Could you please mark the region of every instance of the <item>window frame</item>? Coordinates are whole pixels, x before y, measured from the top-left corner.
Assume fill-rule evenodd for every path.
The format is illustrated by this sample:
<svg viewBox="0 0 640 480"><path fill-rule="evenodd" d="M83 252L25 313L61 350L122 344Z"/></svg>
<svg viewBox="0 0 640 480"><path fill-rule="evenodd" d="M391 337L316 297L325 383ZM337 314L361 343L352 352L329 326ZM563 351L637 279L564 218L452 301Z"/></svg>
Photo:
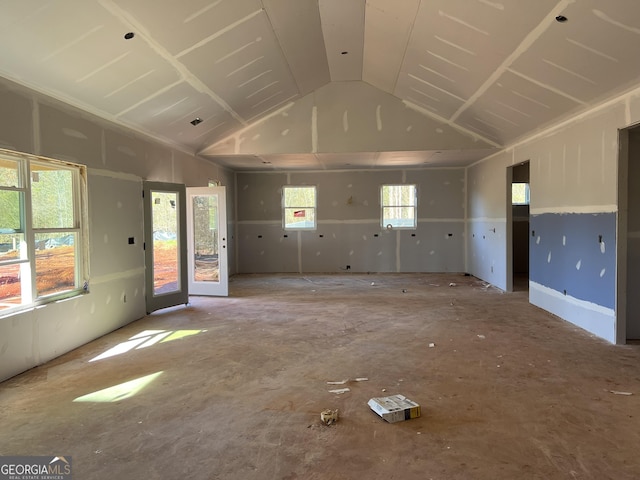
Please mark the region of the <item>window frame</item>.
<svg viewBox="0 0 640 480"><path fill-rule="evenodd" d="M283 230L288 231L313 231L317 230L317 210L318 200L317 202L318 193L316 185L284 185L282 189L281 203L282 225ZM313 188L313 206L303 205L287 206L287 190L299 189L302 188ZM287 210L313 210L313 225L308 227L294 226L296 227L287 226Z"/></svg>
<svg viewBox="0 0 640 480"><path fill-rule="evenodd" d="M0 185L0 191L19 191L18 201L20 213L20 226L14 229L0 225L0 235L22 235L17 257L13 259L3 259L0 255L0 268L20 264L20 302L0 309L0 318L9 315L48 303L64 299L88 292L89 266L87 172L86 166L29 154L0 149L0 159L17 162L18 176L18 185L12 186ZM55 171L59 170L71 172L71 224L59 227L50 225L35 227L33 203L33 173L39 171L38 167ZM74 260L73 287L57 291L39 293L37 289L37 258L36 237L43 234L70 234L74 236L73 249ZM5 298L0 298L0 302L4 302Z"/></svg>
<svg viewBox="0 0 640 480"><path fill-rule="evenodd" d="M416 184L382 184L379 189L380 209L380 224L381 228L389 230L389 229L406 230L416 230L418 222L418 189ZM384 189L387 187L412 187L414 191L413 194L414 200L414 204L397 204L399 205L391 204L385 204L384 195ZM393 223L385 222L385 210L391 208L413 208L413 225L394 225Z"/></svg>

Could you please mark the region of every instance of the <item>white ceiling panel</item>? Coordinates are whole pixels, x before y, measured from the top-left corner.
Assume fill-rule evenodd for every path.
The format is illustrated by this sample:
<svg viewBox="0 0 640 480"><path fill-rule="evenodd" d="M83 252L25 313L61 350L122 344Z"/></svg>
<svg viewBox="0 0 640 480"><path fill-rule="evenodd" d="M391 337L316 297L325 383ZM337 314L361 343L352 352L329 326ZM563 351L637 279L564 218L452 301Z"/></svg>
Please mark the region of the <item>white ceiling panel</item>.
<svg viewBox="0 0 640 480"><path fill-rule="evenodd" d="M17 47L3 50L3 59L0 68L8 77L21 79L27 84L45 90L94 112L105 112L113 116L150 93L164 88L179 80L178 73L146 44L135 39L129 42L122 37L126 29L122 23L95 3L62 2L57 8L37 8L22 20L4 27L0 32L0 44L11 43ZM79 14L94 20L87 22L74 22L67 28L58 28L58 22L67 23L67 16ZM38 32L37 36L24 35L21 30L26 24ZM11 37L25 39L20 42L11 41ZM43 81L43 71L47 75Z"/></svg>
<svg viewBox="0 0 640 480"><path fill-rule="evenodd" d="M507 144L551 121L576 111L581 105L574 101L512 72L505 72L489 89L475 101L473 105L461 114L457 122L469 128L493 139L500 144Z"/></svg>
<svg viewBox="0 0 640 480"><path fill-rule="evenodd" d="M407 74L401 76L398 80L395 95L432 113L444 119L448 119L465 104L465 99L458 97L435 85L413 74Z"/></svg>
<svg viewBox="0 0 640 480"><path fill-rule="evenodd" d="M190 0L186 1L166 0L154 0L152 9L149 0L99 0L104 4L114 3L129 14L129 18L133 19L136 24L144 28L144 32L160 44L172 55L178 58L191 49L197 47L200 43L209 41L213 37L217 36L261 11L262 7L260 0Z"/></svg>
<svg viewBox="0 0 640 480"><path fill-rule="evenodd" d="M445 91L458 98L468 100L508 58L519 46L528 33L540 23L557 2L552 0L524 2L518 0L488 1L476 1L471 8L469 0L439 0L421 3L413 30L412 36L402 68L401 75L415 77ZM396 90L396 94L404 98L405 92Z"/></svg>
<svg viewBox="0 0 640 480"><path fill-rule="evenodd" d="M231 133L241 126L231 115L205 94L194 90L192 86L184 82L154 96L147 101L119 116L122 120L131 125L144 124L162 137L169 138L176 143L187 144L192 148L197 150L208 143L212 138ZM191 121L196 121L196 125L192 125ZM199 124L195 119L200 119Z"/></svg>
<svg viewBox="0 0 640 480"><path fill-rule="evenodd" d="M318 0L319 8L330 75L332 81L342 81L361 80L363 60L365 19L365 0Z"/></svg>
<svg viewBox="0 0 640 480"><path fill-rule="evenodd" d="M385 0L368 0L367 5L364 44L363 80L388 93L393 93L411 33L420 2L420 0L410 0L403 2L396 2L392 4Z"/></svg>
<svg viewBox="0 0 640 480"><path fill-rule="evenodd" d="M261 12L241 24L195 49L180 58L181 62L208 87L219 96L244 120L252 120L298 96L299 92L265 13Z"/></svg>
<svg viewBox="0 0 640 480"><path fill-rule="evenodd" d="M268 15L292 72L301 95L305 95L322 86L330 81L329 68L325 49L320 16L317 5L313 2L296 0L263 0Z"/></svg>
<svg viewBox="0 0 640 480"><path fill-rule="evenodd" d="M550 29L533 44L531 48L516 60L512 67L515 71L581 102L588 103L594 99L602 97L617 87L635 82L640 78L640 64L636 47L640 46L640 2L625 0L609 0L605 2L593 0L583 0L579 3L569 5L563 13L569 19L564 23L554 22Z"/></svg>

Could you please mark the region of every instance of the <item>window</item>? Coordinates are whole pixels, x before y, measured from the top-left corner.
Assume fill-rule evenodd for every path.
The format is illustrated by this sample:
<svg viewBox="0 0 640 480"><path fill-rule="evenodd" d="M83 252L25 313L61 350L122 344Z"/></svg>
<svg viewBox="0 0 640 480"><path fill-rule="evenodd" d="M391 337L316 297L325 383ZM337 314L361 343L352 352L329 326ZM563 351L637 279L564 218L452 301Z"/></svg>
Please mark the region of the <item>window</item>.
<svg viewBox="0 0 640 480"><path fill-rule="evenodd" d="M381 226L384 228L396 228L415 229L417 224L417 193L415 185L381 185Z"/></svg>
<svg viewBox="0 0 640 480"><path fill-rule="evenodd" d="M512 205L529 205L530 201L529 183L512 183Z"/></svg>
<svg viewBox="0 0 640 480"><path fill-rule="evenodd" d="M83 246L86 242L86 228L83 221L86 203L85 184L86 172L85 167L32 156L0 151L0 314L28 305L37 304L75 294L83 290L88 275Z"/></svg>
<svg viewBox="0 0 640 480"><path fill-rule="evenodd" d="M284 186L282 191L283 193L283 225L285 230L312 230L316 228L316 186Z"/></svg>

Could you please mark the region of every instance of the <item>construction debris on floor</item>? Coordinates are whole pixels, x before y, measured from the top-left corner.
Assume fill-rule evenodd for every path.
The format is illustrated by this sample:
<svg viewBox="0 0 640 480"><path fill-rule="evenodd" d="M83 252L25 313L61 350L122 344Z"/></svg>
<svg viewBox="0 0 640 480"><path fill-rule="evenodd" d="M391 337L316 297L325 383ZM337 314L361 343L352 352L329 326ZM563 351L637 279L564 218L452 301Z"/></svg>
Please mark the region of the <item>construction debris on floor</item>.
<svg viewBox="0 0 640 480"><path fill-rule="evenodd" d="M368 402L369 407L377 414L389 423L394 423L420 417L421 415L421 408L419 404L409 399L403 395L391 395L393 396L371 398Z"/></svg>

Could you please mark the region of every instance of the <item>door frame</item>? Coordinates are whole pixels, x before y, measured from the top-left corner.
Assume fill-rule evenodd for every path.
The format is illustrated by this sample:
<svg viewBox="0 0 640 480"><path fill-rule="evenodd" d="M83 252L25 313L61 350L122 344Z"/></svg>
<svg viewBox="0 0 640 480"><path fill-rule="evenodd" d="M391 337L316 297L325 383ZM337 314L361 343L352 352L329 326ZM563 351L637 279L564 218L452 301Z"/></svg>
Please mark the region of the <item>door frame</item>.
<svg viewBox="0 0 640 480"><path fill-rule="evenodd" d="M222 186L215 187L190 187L186 189L187 219L187 232L188 278L189 288L192 295L228 296L228 237L226 211L226 187ZM217 215L218 223L217 227L218 233L217 249L218 253L219 282L197 282L194 280L195 266L195 254L193 246L194 228L194 221L192 197L201 195L214 195L218 197L218 211Z"/></svg>
<svg viewBox="0 0 640 480"><path fill-rule="evenodd" d="M143 181L144 236L145 266L145 298L147 314L160 309L183 304L188 304L187 249L186 218L186 188L184 184L161 182ZM179 265L178 278L178 290L172 292L156 295L154 289L154 269L152 199L152 192L177 193L177 233L176 237L178 248Z"/></svg>

